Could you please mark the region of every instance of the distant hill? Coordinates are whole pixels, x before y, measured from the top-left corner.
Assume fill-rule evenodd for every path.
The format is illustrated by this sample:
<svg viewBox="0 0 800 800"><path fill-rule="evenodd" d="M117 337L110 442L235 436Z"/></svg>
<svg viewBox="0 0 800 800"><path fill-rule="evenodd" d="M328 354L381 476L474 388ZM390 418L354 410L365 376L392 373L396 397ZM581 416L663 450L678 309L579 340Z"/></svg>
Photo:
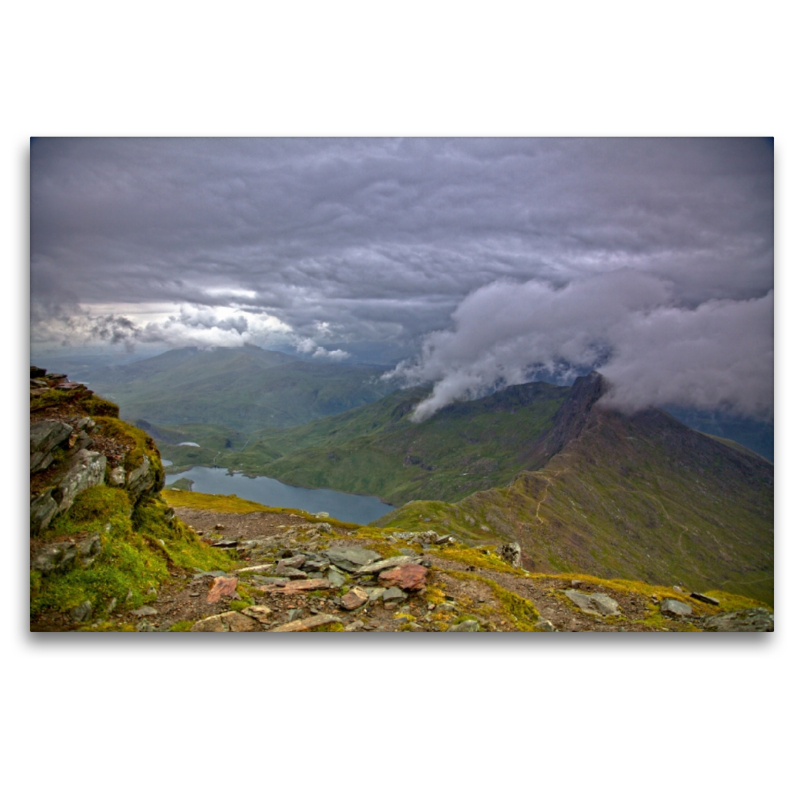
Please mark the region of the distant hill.
<svg viewBox="0 0 800 800"><path fill-rule="evenodd" d="M314 419L344 411L377 400L393 388L377 380L382 371L378 368L306 362L285 354L247 345L239 348L219 348L204 350L192 347L178 349L130 364L87 371L82 378L94 390L113 399L120 407L121 417L130 420L143 419L156 425L175 426L191 423L222 425L237 431L249 432L266 427L280 428L300 425Z"/></svg>
<svg viewBox="0 0 800 800"><path fill-rule="evenodd" d="M212 464L280 479L285 482L308 487L326 487L348 492L375 495L395 505L417 497L456 500L477 490L507 483L521 470L543 467L555 446L546 435L570 390L540 382L511 387L483 399L453 404L420 425L409 420L414 407L429 391L424 389L400 390L366 406L290 429L258 431L243 443L219 429L201 429L197 426L182 426L180 431L153 432L162 443L163 454L177 465ZM191 434L201 448L176 447L167 445Z"/></svg>
<svg viewBox="0 0 800 800"><path fill-rule="evenodd" d="M527 568L538 572L581 571L604 577L615 576L666 584L712 585L772 603L774 566L773 527L773 466L767 460L692 430L661 410L651 409L628 416L590 403L572 421L571 437L543 469L522 472L510 485L475 493L455 504L428 501L411 503L375 523L418 531L434 525L469 541L482 541L488 536L521 544Z"/></svg>

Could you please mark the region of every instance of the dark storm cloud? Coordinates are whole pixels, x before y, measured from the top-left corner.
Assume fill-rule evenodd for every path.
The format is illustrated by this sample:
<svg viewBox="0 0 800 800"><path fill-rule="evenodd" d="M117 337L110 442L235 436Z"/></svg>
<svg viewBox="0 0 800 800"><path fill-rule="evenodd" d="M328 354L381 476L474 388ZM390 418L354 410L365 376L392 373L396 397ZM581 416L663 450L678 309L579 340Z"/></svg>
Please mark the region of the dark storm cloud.
<svg viewBox="0 0 800 800"><path fill-rule="evenodd" d="M170 345L186 341L271 343L281 336L299 349L345 347L347 342L384 342L414 348L435 331L453 334L471 327L465 317L470 298L499 281L506 287L538 285L552 292L621 271L651 278L661 288L663 308L689 312L713 301L743 302L767 296L773 285L773 163L770 142L752 139L265 139L39 139L31 144L31 290L34 343L51 340L160 341ZM174 305L169 320L130 320L130 304ZM490 363L498 319L486 316L480 323L487 339L474 345ZM427 340L427 358L434 358L436 336ZM437 370L417 360L415 370L433 374ZM618 313L641 314L643 309L626 307ZM625 348L613 336L605 346ZM119 314L107 307L128 304Z"/></svg>

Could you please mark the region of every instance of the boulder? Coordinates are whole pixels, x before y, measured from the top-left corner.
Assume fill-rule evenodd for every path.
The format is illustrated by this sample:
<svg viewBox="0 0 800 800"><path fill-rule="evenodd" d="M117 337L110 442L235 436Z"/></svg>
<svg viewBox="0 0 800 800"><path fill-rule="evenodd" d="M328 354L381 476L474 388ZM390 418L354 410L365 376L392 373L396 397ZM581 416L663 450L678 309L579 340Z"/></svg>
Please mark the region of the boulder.
<svg viewBox="0 0 800 800"><path fill-rule="evenodd" d="M670 598L668 598L663 600L660 607L661 613L677 617L690 616L694 613L692 608L689 604Z"/></svg>
<svg viewBox="0 0 800 800"><path fill-rule="evenodd" d="M59 514L66 511L72 504L79 493L89 488L103 483L106 464L106 457L98 452L84 450L80 450L70 459L68 471L58 483L58 487L61 497L58 507Z"/></svg>
<svg viewBox="0 0 800 800"><path fill-rule="evenodd" d="M216 577L213 582L207 597L206 602L210 604L217 602L226 597L233 597L236 592L236 588L238 583L238 579L234 577Z"/></svg>
<svg viewBox="0 0 800 800"><path fill-rule="evenodd" d="M58 504L53 496L54 490L51 488L35 497L31 503L30 510L30 536L36 536L48 527L51 522L58 512Z"/></svg>
<svg viewBox="0 0 800 800"><path fill-rule="evenodd" d="M607 595L600 593L586 594L576 590L564 590L564 594L583 611L588 614L604 616L611 616L620 614L618 603L614 599Z"/></svg>
<svg viewBox="0 0 800 800"><path fill-rule="evenodd" d="M756 608L754 609L747 609L706 617L701 624L706 631L723 632L774 632L774 613L764 608Z"/></svg>
<svg viewBox="0 0 800 800"><path fill-rule="evenodd" d="M44 420L30 425L30 473L36 472L47 468L53 461L55 448L68 440L73 431L72 427L60 420Z"/></svg>
<svg viewBox="0 0 800 800"><path fill-rule="evenodd" d="M383 586L387 588L395 586L405 591L419 591L425 588L428 571L426 568L418 564L404 564L381 573L378 578L378 582Z"/></svg>
<svg viewBox="0 0 800 800"><path fill-rule="evenodd" d="M521 548L520 544L516 542L500 544L496 549L496 553L500 558L508 563L513 567L518 568L521 566Z"/></svg>

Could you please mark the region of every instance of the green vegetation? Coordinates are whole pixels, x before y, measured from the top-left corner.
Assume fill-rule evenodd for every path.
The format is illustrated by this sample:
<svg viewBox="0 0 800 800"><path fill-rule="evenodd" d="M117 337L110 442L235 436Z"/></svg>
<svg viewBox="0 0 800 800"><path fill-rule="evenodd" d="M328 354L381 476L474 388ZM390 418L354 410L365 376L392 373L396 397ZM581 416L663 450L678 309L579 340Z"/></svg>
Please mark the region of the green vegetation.
<svg viewBox="0 0 800 800"><path fill-rule="evenodd" d="M126 491L106 486L97 486L83 492L65 514L57 518L47 533L49 539L83 538L87 534L99 534L102 550L89 566L78 565L66 573L43 576L33 570L31 576L31 617L47 612L66 612L86 601L91 602L93 615L101 617L116 600L116 608L135 608L145 603L152 592L168 578L170 567L206 570L231 568L231 560L227 554L203 544L180 520L167 518L165 504L155 500L140 504L134 511Z"/></svg>
<svg viewBox="0 0 800 800"><path fill-rule="evenodd" d="M551 428L554 416L569 392L567 388L540 383L512 387L483 399L455 404L422 423L413 423L410 418L415 405L428 393L423 389L397 391L380 400L357 409L286 430L262 430L250 436L240 449L219 446L230 438L224 429L198 426L160 432L171 439L192 435L201 448L162 445L163 453L175 463L171 471L199 464L222 466L252 474L267 475L295 485L376 496L395 504L418 498L434 498L454 501L478 490L508 483L521 470L543 466L542 456L531 444Z"/></svg>

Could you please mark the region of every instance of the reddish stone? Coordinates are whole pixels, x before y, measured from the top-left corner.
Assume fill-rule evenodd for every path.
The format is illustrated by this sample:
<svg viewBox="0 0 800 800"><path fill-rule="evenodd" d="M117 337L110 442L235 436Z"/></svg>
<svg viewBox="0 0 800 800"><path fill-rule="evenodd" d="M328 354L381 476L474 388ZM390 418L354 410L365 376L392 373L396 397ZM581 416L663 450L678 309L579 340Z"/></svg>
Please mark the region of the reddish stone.
<svg viewBox="0 0 800 800"><path fill-rule="evenodd" d="M209 592L206 603L216 603L224 597L231 597L235 594L238 581L236 577L216 577Z"/></svg>
<svg viewBox="0 0 800 800"><path fill-rule="evenodd" d="M407 591L418 591L425 588L428 571L426 568L416 564L405 564L379 574L378 581L382 586L387 587L396 586L401 589Z"/></svg>
<svg viewBox="0 0 800 800"><path fill-rule="evenodd" d="M341 605L345 610L350 611L357 609L366 603L369 597L365 591L359 587L355 587L341 597L340 602Z"/></svg>

